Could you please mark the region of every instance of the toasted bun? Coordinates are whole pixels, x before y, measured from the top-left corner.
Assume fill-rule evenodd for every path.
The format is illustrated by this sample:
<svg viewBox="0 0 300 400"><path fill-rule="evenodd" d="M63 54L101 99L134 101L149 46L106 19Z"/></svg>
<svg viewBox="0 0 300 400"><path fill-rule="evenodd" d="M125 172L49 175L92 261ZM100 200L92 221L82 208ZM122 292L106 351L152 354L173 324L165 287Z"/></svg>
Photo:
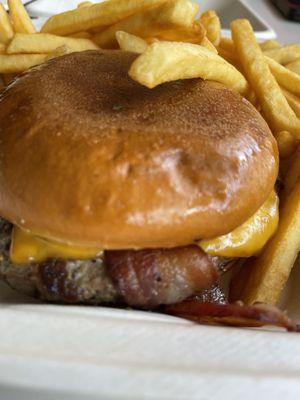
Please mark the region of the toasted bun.
<svg viewBox="0 0 300 400"><path fill-rule="evenodd" d="M131 80L127 73L136 55L119 51L109 52L88 52L73 54L51 60L21 77L3 92L0 98L0 215L40 236L69 243L96 246L107 249L171 247L189 244L200 238L208 238L227 233L245 221L263 204L273 187L278 171L278 157L276 144L266 123L254 107L237 94L219 84L198 79L173 82L150 90Z"/></svg>

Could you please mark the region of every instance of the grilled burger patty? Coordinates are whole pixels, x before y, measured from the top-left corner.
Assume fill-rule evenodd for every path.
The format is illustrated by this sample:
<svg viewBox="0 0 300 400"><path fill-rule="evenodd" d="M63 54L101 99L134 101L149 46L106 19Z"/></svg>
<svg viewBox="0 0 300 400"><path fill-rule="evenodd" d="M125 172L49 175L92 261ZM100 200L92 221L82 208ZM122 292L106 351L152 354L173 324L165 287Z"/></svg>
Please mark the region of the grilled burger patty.
<svg viewBox="0 0 300 400"><path fill-rule="evenodd" d="M162 304L170 304L179 302L193 295L201 294L204 290L217 284L221 271L221 259L206 254L198 247L194 245L169 249L157 249L134 251L105 251L101 257L89 260L66 260L55 258L49 259L42 263L32 263L24 265L15 265L10 261L9 252L12 230L12 225L1 218L0 223L0 251L1 257L0 276L14 288L29 295L56 302L97 304L102 303L118 303L143 308L153 308Z"/></svg>

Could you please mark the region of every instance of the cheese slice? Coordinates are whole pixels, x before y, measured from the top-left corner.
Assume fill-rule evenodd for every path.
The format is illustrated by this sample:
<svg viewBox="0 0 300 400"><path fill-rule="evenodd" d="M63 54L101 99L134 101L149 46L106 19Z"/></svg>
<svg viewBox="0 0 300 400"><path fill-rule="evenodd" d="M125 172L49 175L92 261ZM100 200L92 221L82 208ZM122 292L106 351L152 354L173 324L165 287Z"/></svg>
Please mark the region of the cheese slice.
<svg viewBox="0 0 300 400"><path fill-rule="evenodd" d="M257 254L264 246L276 230L278 223L278 198L274 190L265 203L250 219L230 233L211 240L203 240L199 242L199 246L207 253L218 256L229 257L248 257ZM49 241L33 235L26 231L17 227L14 227L10 252L11 261L15 264L24 264L32 262L42 262L49 258L78 259L90 259L101 254L101 249L95 248L75 246Z"/></svg>
<svg viewBox="0 0 300 400"><path fill-rule="evenodd" d="M207 253L212 255L226 257L249 257L259 253L277 229L279 218L279 214L278 210L279 200L275 191L272 191L266 202L263 205L252 217L243 224L231 232L229 233L210 240L203 240L199 242L199 246Z"/></svg>
<svg viewBox="0 0 300 400"><path fill-rule="evenodd" d="M78 259L90 259L102 253L101 250L96 248L76 246L68 245L56 242L49 241L33 235L26 231L15 226L13 230L12 241L10 251L10 255L11 261L15 264L24 264L32 262L42 262L49 258Z"/></svg>

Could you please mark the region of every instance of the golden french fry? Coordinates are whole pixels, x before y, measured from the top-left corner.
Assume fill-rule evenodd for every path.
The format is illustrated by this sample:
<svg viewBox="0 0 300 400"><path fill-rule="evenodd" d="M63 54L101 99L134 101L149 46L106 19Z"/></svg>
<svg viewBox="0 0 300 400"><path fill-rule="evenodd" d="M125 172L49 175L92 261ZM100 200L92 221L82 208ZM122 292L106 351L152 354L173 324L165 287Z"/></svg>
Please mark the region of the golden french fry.
<svg viewBox="0 0 300 400"><path fill-rule="evenodd" d="M267 61L271 71L278 83L280 85L290 91L298 95L300 95L300 76L286 68L274 60L266 56Z"/></svg>
<svg viewBox="0 0 300 400"><path fill-rule="evenodd" d="M147 50L134 61L129 71L130 77L148 88L152 88L162 83L175 80L182 79L199 78L217 81L243 94L247 93L249 87L247 82L241 73L223 59L209 50L202 46L188 43L162 42L158 42L148 46Z"/></svg>
<svg viewBox="0 0 300 400"><path fill-rule="evenodd" d="M232 39L223 37L222 36L220 40L219 47L220 47L225 50L229 52L230 53L235 54L235 47Z"/></svg>
<svg viewBox="0 0 300 400"><path fill-rule="evenodd" d="M299 144L294 154L288 159L289 163L287 171L284 175L283 178L283 182L284 186L283 190L281 194L281 197L285 202L288 197L294 188L296 184L300 181L300 144Z"/></svg>
<svg viewBox="0 0 300 400"><path fill-rule="evenodd" d="M13 73L18 73L23 72L36 65L43 63L48 56L45 54L19 54L17 55L0 55L0 73L6 74Z"/></svg>
<svg viewBox="0 0 300 400"><path fill-rule="evenodd" d="M242 67L236 54L229 51L219 46L218 47L218 54L228 62L237 68L240 72L242 71Z"/></svg>
<svg viewBox="0 0 300 400"><path fill-rule="evenodd" d="M5 53L6 49L6 46L2 43L0 43L0 54L1 54Z"/></svg>
<svg viewBox="0 0 300 400"><path fill-rule="evenodd" d="M81 38L90 39L92 37L91 33L90 33L86 31L80 31L82 32L75 33L73 34L68 36L68 37L75 38Z"/></svg>
<svg viewBox="0 0 300 400"><path fill-rule="evenodd" d="M15 79L16 75L17 74L10 73L8 74L3 74L2 77L3 82L5 86L7 86Z"/></svg>
<svg viewBox="0 0 300 400"><path fill-rule="evenodd" d="M4 44L6 44L13 38L14 34L14 32L10 21L7 13L2 4L0 2L0 42Z"/></svg>
<svg viewBox="0 0 300 400"><path fill-rule="evenodd" d="M218 54L218 50L217 49L207 37L205 36L199 44L204 47L216 54Z"/></svg>
<svg viewBox="0 0 300 400"><path fill-rule="evenodd" d="M137 53L141 54L142 53L147 49L148 45L146 41L139 37L122 31L118 31L116 34L116 38L121 50L126 51Z"/></svg>
<svg viewBox="0 0 300 400"><path fill-rule="evenodd" d="M243 67L244 72L247 79L256 93L264 115L274 132L278 132L287 130L300 139L300 122L293 111L290 107L279 86L275 78L270 71L267 61L257 42L252 28L248 20L234 20L231 25L232 35L236 49Z"/></svg>
<svg viewBox="0 0 300 400"><path fill-rule="evenodd" d="M220 42L221 36L221 25L220 20L215 11L213 10L208 10L201 15L200 20L206 30L206 34L209 40L216 46L218 46Z"/></svg>
<svg viewBox="0 0 300 400"><path fill-rule="evenodd" d="M11 42L7 48L7 54L20 54L49 53L53 51L57 48L61 46L66 45L71 48L75 51L94 50L98 49L98 46L88 39L84 39L64 37L47 34L38 33L34 34L16 34Z"/></svg>
<svg viewBox="0 0 300 400"><path fill-rule="evenodd" d="M66 45L62 45L64 46L59 47L47 55L46 61L47 60L48 60L62 56L74 52L74 50Z"/></svg>
<svg viewBox="0 0 300 400"><path fill-rule="evenodd" d="M289 276L294 263L300 249L300 180L298 180L289 196L282 205L280 212L279 227L274 237L270 240L261 254L257 259L249 259L231 283L230 298L231 301L241 300L246 304L252 304L256 302L261 302L269 304L276 304L279 300L280 296Z"/></svg>
<svg viewBox="0 0 300 400"><path fill-rule="evenodd" d="M296 59L298 60L289 63L284 66L293 72L299 75L300 75L300 59Z"/></svg>
<svg viewBox="0 0 300 400"><path fill-rule="evenodd" d="M271 39L272 40L268 40L260 44L262 51L265 51L273 49L280 48L281 46L279 42L275 40Z"/></svg>
<svg viewBox="0 0 300 400"><path fill-rule="evenodd" d="M93 5L93 3L89 1L86 1L82 2L77 5L77 8L89 7Z"/></svg>
<svg viewBox="0 0 300 400"><path fill-rule="evenodd" d="M78 32L88 30L95 28L103 28L116 23L134 14L162 4L168 0L107 0L107 1L87 7L83 7L52 16L46 22L42 28L41 32L46 33L51 33L59 35L69 35Z"/></svg>
<svg viewBox="0 0 300 400"><path fill-rule="evenodd" d="M282 131L274 135L277 141L280 157L285 158L290 157L295 151L297 147L297 141L293 135L290 132L286 131Z"/></svg>
<svg viewBox="0 0 300 400"><path fill-rule="evenodd" d="M8 0L8 4L10 13L11 21L12 19L13 28L16 33L35 33L35 29L33 24L21 0Z"/></svg>
<svg viewBox="0 0 300 400"><path fill-rule="evenodd" d="M117 44L115 35L117 31L124 31L143 38L152 37L159 37L166 40L175 35L180 35L183 31L191 29L195 17L198 11L198 5L192 3L188 0L171 0L161 6L135 14L111 26L93 37L93 39L101 48L116 48ZM201 25L194 28L200 30ZM204 36L204 28L203 31Z"/></svg>
<svg viewBox="0 0 300 400"><path fill-rule="evenodd" d="M286 64L295 61L300 58L300 44L293 44L295 45L290 45L264 51L264 54L268 56L276 61L281 64Z"/></svg>
<svg viewBox="0 0 300 400"><path fill-rule="evenodd" d="M297 117L300 118L300 98L283 88L281 88L290 106L293 110Z"/></svg>

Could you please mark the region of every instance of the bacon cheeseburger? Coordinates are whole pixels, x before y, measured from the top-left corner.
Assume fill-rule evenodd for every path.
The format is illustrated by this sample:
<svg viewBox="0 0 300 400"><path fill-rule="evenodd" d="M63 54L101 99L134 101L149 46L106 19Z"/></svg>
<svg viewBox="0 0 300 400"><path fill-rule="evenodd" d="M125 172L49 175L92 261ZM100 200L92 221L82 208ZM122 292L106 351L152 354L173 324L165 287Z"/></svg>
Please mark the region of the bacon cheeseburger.
<svg viewBox="0 0 300 400"><path fill-rule="evenodd" d="M50 301L73 303L114 303L147 309L178 303L217 285L227 262L254 255L260 251L276 229L278 220L278 200L274 188L278 172L278 155L276 143L266 123L253 106L239 95L217 83L195 79L167 83L150 90L130 79L128 71L136 55L119 51L98 52L93 51L67 55L53 59L21 76L0 95L0 214L2 218L1 241L1 276L14 288Z"/></svg>

